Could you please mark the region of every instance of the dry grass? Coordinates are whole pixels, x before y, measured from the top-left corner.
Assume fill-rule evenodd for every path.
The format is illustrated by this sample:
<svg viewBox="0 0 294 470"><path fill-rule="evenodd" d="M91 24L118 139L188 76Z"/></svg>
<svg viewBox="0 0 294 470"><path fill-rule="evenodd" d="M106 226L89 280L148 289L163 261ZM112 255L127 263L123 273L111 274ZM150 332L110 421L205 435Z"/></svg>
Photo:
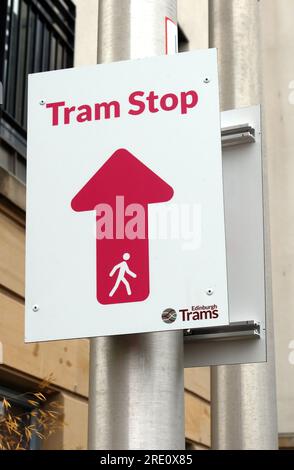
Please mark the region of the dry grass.
<svg viewBox="0 0 294 470"><path fill-rule="evenodd" d="M43 440L46 439L59 429L64 426L63 411L63 406L57 401L49 400L50 394L52 397L52 390L50 386L50 381L52 381L52 375L42 381L39 385L36 391L19 394L18 397L25 401L33 409L24 413L13 413L12 409L12 405L8 399L4 397L2 401L2 412L0 416L0 450L27 450L29 447L29 443L34 435Z"/></svg>

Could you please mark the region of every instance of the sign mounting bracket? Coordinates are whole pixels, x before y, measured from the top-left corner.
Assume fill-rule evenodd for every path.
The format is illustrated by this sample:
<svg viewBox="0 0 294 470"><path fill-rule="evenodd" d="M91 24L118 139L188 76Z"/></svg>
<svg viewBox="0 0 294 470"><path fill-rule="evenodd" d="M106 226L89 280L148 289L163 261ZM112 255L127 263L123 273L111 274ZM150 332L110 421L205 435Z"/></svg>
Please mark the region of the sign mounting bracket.
<svg viewBox="0 0 294 470"><path fill-rule="evenodd" d="M202 328L190 330L186 330L184 333L184 337L185 341L231 341L245 339L260 339L260 323L254 320L242 322L233 322L226 326L220 327L214 327Z"/></svg>
<svg viewBox="0 0 294 470"><path fill-rule="evenodd" d="M223 148L241 144L254 143L256 142L255 133L255 129L248 124L244 124L240 125L232 126L222 128L221 133L222 146Z"/></svg>

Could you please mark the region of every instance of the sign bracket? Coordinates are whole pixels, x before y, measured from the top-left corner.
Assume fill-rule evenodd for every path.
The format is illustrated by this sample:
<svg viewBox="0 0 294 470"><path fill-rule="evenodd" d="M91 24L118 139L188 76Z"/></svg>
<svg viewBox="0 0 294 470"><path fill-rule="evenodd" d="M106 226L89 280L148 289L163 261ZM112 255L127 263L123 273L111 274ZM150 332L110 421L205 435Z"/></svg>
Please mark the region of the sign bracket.
<svg viewBox="0 0 294 470"><path fill-rule="evenodd" d="M223 148L241 144L254 143L256 142L255 135L255 129L248 124L239 125L228 127L222 128L221 133L221 139Z"/></svg>
<svg viewBox="0 0 294 470"><path fill-rule="evenodd" d="M196 341L230 341L246 339L260 339L260 323L254 320L249 321L233 322L226 326L218 327L213 327L184 330L184 338L185 342Z"/></svg>
<svg viewBox="0 0 294 470"><path fill-rule="evenodd" d="M264 208L262 146L262 136L260 112L260 105L221 112L221 133L226 243L229 302L229 324L221 326L213 325L194 330L194 325L188 330L188 325L184 332L184 363L186 368L264 362L267 358L267 343L265 273Z"/></svg>
<svg viewBox="0 0 294 470"><path fill-rule="evenodd" d="M194 329L189 329L184 331L184 339L185 343L197 341L230 341L246 339L260 339L260 323L254 320L247 320L249 321L232 322L228 325L219 327L210 327ZM221 128L221 140L223 148L231 147L237 145L242 145L257 142L255 137L256 133L255 128L248 123L247 123Z"/></svg>

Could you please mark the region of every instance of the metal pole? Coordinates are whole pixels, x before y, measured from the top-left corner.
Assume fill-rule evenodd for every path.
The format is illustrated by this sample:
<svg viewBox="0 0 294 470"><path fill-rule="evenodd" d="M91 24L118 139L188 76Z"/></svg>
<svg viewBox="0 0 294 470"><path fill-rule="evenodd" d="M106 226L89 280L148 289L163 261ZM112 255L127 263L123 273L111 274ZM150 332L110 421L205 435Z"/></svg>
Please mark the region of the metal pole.
<svg viewBox="0 0 294 470"><path fill-rule="evenodd" d="M252 449L277 449L277 415L273 329L270 274L269 240L266 239L266 270L268 277L266 282L267 294L267 314L268 362L264 364L258 364L235 366L222 366L212 368L211 380L212 392L212 445L214 449L239 449L243 450ZM259 67L260 59L259 52L260 48L259 27L259 8L257 0L210 0L210 46L219 48L219 56L222 109L229 109L257 104L262 100L260 85L262 76ZM265 230L268 238L269 224L265 219ZM264 168L265 184L266 190L266 168ZM263 146L266 150L266 139Z"/></svg>
<svg viewBox="0 0 294 470"><path fill-rule="evenodd" d="M90 449L184 449L184 395L183 372L183 339L182 332L167 332L91 339L90 356L89 425L89 436L88 443ZM108 62L164 54L165 28L165 16L176 21L176 0L100 0L99 7L98 50L98 62Z"/></svg>

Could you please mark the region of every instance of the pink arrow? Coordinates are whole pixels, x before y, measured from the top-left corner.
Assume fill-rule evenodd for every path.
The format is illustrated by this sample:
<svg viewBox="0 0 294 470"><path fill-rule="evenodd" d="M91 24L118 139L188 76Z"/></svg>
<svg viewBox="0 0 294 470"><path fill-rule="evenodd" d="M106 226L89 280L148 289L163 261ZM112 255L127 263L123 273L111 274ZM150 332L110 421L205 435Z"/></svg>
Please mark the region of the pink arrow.
<svg viewBox="0 0 294 470"><path fill-rule="evenodd" d="M148 228L148 204L169 201L173 196L174 190L151 170L125 149L120 149L115 152L84 186L71 201L72 209L77 212L96 210L97 231L96 248L96 266L97 300L102 304L111 304L144 301L149 295L149 251Z"/></svg>

